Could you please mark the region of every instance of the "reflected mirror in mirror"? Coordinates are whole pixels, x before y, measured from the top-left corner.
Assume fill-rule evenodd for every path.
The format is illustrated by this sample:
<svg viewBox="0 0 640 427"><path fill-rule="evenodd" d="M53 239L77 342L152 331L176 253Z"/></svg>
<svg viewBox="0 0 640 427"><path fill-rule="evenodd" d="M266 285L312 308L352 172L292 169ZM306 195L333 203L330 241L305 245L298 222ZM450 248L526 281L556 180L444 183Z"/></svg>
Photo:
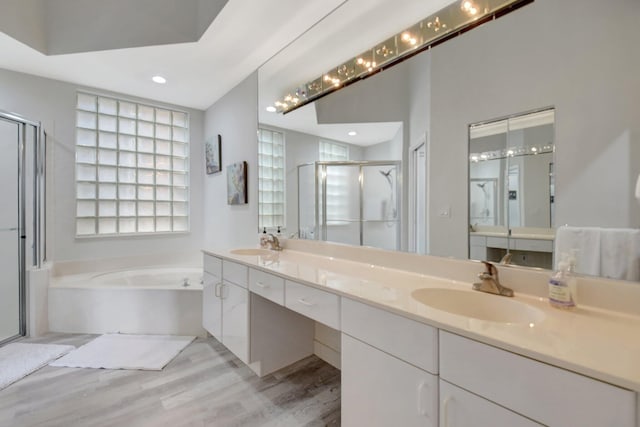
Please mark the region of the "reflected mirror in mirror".
<svg viewBox="0 0 640 427"><path fill-rule="evenodd" d="M495 261L501 261L508 253L511 262L519 265L552 268L554 231L553 226L553 211L554 199L552 182L554 142L554 109L545 110L469 125L469 255L471 259Z"/></svg>
<svg viewBox="0 0 640 427"><path fill-rule="evenodd" d="M501 250L520 250L522 242L513 236L520 229L555 230L566 224L577 227L636 229L640 226L640 205L633 194L640 169L640 87L636 83L640 54L634 43L640 38L640 2L595 2L586 7L578 0L537 0L365 79L285 115L267 112L266 108L292 87L312 79L395 34L431 12L415 10L427 2L403 0L391 1L349 0L260 68L258 75L260 128L283 132L285 145L284 168L285 183L283 219L288 235L298 231L297 165L321 161L318 147L320 138L349 148L349 160L391 160L400 162L399 191L400 249L456 258L489 258L486 253L474 252L469 227L503 227L495 231L508 241ZM470 153L489 151L470 149L469 125L522 112L529 112L551 105L555 110L553 127L554 153L523 156L521 161L491 160L504 175L488 177L471 172ZM530 159L540 160L547 156L544 184L534 184L527 174ZM295 114L306 115L316 127L335 130L336 134L296 125ZM540 265L551 267L552 252L546 239L541 239L545 250L532 252L548 254ZM358 139L367 133L359 127L376 129L367 146L358 145ZM514 262L528 264L532 257L518 258L514 252ZM516 129L505 129L502 148L506 148L506 134ZM297 143L296 139L312 141L311 146ZM592 274L607 276L595 267ZM348 134L352 130L359 132L352 140Z"/></svg>

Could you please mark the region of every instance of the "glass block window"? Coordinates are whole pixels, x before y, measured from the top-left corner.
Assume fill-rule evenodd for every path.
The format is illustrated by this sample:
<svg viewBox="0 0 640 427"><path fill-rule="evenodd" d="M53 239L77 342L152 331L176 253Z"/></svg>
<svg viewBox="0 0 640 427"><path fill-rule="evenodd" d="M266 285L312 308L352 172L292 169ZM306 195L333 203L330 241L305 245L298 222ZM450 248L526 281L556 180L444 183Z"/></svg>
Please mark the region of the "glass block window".
<svg viewBox="0 0 640 427"><path fill-rule="evenodd" d="M187 113L118 99L105 96L77 92L76 120L76 236L85 236L177 232L189 231L189 184L189 118Z"/></svg>
<svg viewBox="0 0 640 427"><path fill-rule="evenodd" d="M261 231L264 227L273 228L280 226L285 227L285 142L283 133L266 129L259 129L258 158L259 174L259 227Z"/></svg>
<svg viewBox="0 0 640 427"><path fill-rule="evenodd" d="M328 141L320 140L319 143L319 161L349 161L349 150L348 146Z"/></svg>
<svg viewBox="0 0 640 427"><path fill-rule="evenodd" d="M326 189L327 187L326 201L327 223L331 225L339 224L348 219L349 219L350 205L353 201L349 197L349 168L343 167L328 167L326 177ZM349 150L348 146L324 140L319 140L319 157L320 161L349 161Z"/></svg>

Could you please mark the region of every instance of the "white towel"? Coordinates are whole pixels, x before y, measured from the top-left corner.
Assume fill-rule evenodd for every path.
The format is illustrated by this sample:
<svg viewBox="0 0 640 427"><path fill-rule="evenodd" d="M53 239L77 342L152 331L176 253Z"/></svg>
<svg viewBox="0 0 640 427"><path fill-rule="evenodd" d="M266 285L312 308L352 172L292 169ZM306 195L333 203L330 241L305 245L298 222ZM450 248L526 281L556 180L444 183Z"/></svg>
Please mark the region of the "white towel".
<svg viewBox="0 0 640 427"><path fill-rule="evenodd" d="M636 229L602 229L601 234L601 276L609 278L636 281L640 281L640 230Z"/></svg>
<svg viewBox="0 0 640 427"><path fill-rule="evenodd" d="M556 268L558 268L558 264L562 259L563 254L570 255L575 252L576 258L576 272L587 275L599 276L601 272L600 247L601 229L596 227L583 227L561 226L556 231L554 256Z"/></svg>

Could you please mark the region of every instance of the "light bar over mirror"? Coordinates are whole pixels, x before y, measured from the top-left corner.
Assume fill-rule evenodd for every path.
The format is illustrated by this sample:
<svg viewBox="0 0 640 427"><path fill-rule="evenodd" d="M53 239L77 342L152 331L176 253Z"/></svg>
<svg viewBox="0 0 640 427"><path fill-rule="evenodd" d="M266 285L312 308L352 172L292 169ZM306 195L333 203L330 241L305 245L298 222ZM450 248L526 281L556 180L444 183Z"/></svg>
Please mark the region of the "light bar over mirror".
<svg viewBox="0 0 640 427"><path fill-rule="evenodd" d="M378 43L373 47L345 61L317 77L293 87L273 102L271 108L280 113L287 113L352 83L366 78L378 72L394 65L418 53L469 30L478 25L503 15L533 1L529 0L458 0L388 38Z"/></svg>

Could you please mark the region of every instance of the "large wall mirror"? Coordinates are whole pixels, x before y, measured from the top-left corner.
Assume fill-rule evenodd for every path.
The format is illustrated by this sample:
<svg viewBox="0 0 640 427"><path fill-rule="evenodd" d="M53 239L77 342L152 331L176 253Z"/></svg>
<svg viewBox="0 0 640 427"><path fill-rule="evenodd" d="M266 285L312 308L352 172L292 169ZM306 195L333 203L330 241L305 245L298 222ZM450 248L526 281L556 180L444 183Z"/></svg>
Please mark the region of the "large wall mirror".
<svg viewBox="0 0 640 427"><path fill-rule="evenodd" d="M260 167L267 171L260 195L260 226L284 226L287 234L297 233L301 238L320 238L322 233L327 239L449 257L499 260L509 250L514 264L552 268L555 235L559 226L640 228L640 206L633 193L640 170L640 87L637 73L640 68L640 53L633 42L640 39L640 3L632 1L596 2L537 0L385 70L284 115L266 110L290 88L312 79L432 13L420 0L380 1L348 0L259 69L259 120L261 153L282 152L279 160L265 155ZM364 176L359 167L328 174L326 182L318 184L318 173L305 174L305 166L317 170L323 162L375 162ZM345 208L326 218L325 233L318 227L317 196L333 196L323 204L331 212L330 203ZM274 183L283 180L279 191Z"/></svg>

